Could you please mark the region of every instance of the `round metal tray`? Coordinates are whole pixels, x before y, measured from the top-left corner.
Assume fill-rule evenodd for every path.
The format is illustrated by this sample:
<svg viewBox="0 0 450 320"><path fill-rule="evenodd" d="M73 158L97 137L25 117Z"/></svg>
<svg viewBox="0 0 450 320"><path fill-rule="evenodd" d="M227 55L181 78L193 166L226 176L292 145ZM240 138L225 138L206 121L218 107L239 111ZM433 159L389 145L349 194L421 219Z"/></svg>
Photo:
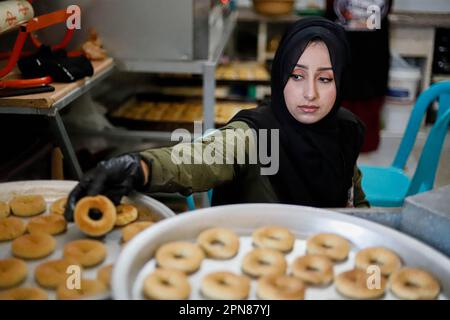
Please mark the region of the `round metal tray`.
<svg viewBox="0 0 450 320"><path fill-rule="evenodd" d="M0 183L0 201L10 201L15 195L38 194L43 196L47 203L47 209L56 200L67 195L78 182L72 181L34 180L36 181L27 181ZM74 223L69 223L66 232L59 235L54 236L57 242L56 250L50 255L42 259L32 260L27 260L28 270L28 274L27 279L19 286L24 287L39 287L34 278L34 270L37 266L45 261L62 258L64 244L71 241L79 239L88 238L76 226ZM131 203L137 206L140 212L140 218L146 220L159 221L163 219L175 216L174 212L162 203L154 199L139 193L134 193L125 198L123 202ZM107 245L107 257L104 262L97 266L90 268L85 268L82 274L84 278L95 279L98 269L104 266L115 262L123 246L121 242L121 228L116 228L101 239ZM11 241L0 242L0 259L4 259L12 257L11 248ZM106 295L92 297L88 299L106 299L111 297L109 291ZM55 299L55 292L52 290L47 290L50 299ZM26 222L32 218L21 218Z"/></svg>
<svg viewBox="0 0 450 320"><path fill-rule="evenodd" d="M142 290L143 279L155 268L154 253L159 246L167 242L179 240L194 241L200 232L208 228L220 226L234 230L241 238L240 252L232 260L220 261L205 258L199 271L189 276L189 280L192 288L190 299L201 299L199 287L201 278L206 274L213 271L226 270L241 273L240 268L243 256L251 249L251 234L256 228L269 225L277 225L289 228L297 238L293 251L285 257L289 263L296 257L305 254L305 240L311 235L323 232L331 232L341 235L350 241L352 247L348 260L334 266L335 274L354 268L354 254L362 248L373 246L382 246L392 249L399 255L406 266L422 268L435 275L439 281L442 289L439 299L448 299L450 295L450 260L435 250L416 240L397 231L375 223L358 218L326 210L308 207L274 204L246 204L244 205L232 205L203 209L188 213L163 221L153 228L146 230L134 238L121 253L115 265L112 283L113 297L117 299L143 299ZM307 288L306 299L344 299L336 292L334 284L324 288ZM252 281L249 299L256 299L255 292L256 281ZM396 299L392 293L387 290L384 299Z"/></svg>

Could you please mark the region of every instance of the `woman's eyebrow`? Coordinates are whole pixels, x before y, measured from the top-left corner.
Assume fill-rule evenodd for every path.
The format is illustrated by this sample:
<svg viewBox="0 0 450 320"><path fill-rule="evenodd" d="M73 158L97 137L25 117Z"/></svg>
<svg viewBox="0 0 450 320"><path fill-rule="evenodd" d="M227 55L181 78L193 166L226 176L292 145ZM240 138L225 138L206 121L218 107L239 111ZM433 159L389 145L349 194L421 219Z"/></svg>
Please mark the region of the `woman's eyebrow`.
<svg viewBox="0 0 450 320"><path fill-rule="evenodd" d="M317 71L321 71L332 70L332 67L321 67L317 69ZM295 66L300 68L308 70L309 68L308 66L299 64L296 64Z"/></svg>

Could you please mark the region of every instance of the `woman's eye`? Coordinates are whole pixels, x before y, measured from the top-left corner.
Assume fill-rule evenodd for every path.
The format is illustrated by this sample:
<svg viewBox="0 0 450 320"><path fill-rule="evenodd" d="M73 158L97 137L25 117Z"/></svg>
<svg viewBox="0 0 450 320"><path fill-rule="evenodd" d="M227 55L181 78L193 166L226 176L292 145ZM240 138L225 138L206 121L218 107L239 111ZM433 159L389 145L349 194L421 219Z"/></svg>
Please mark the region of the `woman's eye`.
<svg viewBox="0 0 450 320"><path fill-rule="evenodd" d="M291 75L290 77L296 81L303 79L303 76L299 74L291 74Z"/></svg>
<svg viewBox="0 0 450 320"><path fill-rule="evenodd" d="M333 79L331 78L324 77L320 77L319 80L320 81L324 83L329 83L333 81Z"/></svg>

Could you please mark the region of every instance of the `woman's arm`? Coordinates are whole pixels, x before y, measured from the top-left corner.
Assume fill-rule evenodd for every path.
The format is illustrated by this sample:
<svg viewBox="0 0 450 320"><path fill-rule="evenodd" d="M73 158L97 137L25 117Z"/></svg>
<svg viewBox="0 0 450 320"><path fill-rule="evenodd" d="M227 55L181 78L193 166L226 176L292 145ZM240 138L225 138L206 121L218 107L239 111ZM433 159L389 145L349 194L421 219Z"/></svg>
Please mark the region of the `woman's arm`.
<svg viewBox="0 0 450 320"><path fill-rule="evenodd" d="M245 153L248 154L249 147L249 143L245 143L247 135L243 134L250 127L244 122L233 122L211 134L191 143L179 144L174 147L144 150L140 154L150 166L144 165L144 170L148 167L150 177L145 187L145 191L150 192L179 192L186 195L196 192L201 192L206 191L219 185L232 180L235 176L237 171L245 169L245 164L238 164L236 159L237 155L237 146L241 147L244 142ZM180 155L179 151L182 146L182 151L187 151L196 157L199 163L176 163L173 156ZM213 163L205 163L202 153L214 154ZM234 131L235 143L230 145L230 137L226 135ZM186 159L193 161L192 157ZM214 153L210 152L214 149Z"/></svg>
<svg viewBox="0 0 450 320"><path fill-rule="evenodd" d="M249 149L248 145L242 142L248 140L254 143L256 138L251 131L249 136L244 131L249 128L244 122L233 122L223 128L192 143L179 144L171 148L166 148L147 150L139 154L133 153L126 154L100 162L94 169L84 175L80 181L69 194L64 215L67 221L73 221L73 214L75 206L78 200L85 196L101 194L105 195L117 205L124 195L128 195L131 191L136 190L143 192L178 192L187 195L193 192L205 191L233 179L237 172L246 169L245 161L237 162L235 156L240 154L233 151L235 146L240 144L242 154L246 157ZM180 145L184 149L194 151L196 155L208 154L213 150L214 157L209 159L216 160L206 163L201 161L190 164L174 162L173 154L177 155ZM237 143L228 143L229 132Z"/></svg>

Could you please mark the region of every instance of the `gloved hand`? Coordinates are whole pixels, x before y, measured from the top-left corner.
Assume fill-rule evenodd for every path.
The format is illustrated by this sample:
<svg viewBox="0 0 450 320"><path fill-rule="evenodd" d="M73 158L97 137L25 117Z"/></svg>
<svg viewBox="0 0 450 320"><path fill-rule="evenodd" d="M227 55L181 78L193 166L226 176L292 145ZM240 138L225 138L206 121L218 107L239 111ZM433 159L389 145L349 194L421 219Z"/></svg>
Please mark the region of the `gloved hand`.
<svg viewBox="0 0 450 320"><path fill-rule="evenodd" d="M143 160L139 154L126 154L121 156L100 162L93 170L84 175L81 180L71 192L68 197L64 214L66 221L73 221L74 209L78 200L85 196L93 196L98 194L102 194L106 196L117 206L120 202L122 197L129 194L133 190L141 190L144 186L146 179L143 168L140 161Z"/></svg>

